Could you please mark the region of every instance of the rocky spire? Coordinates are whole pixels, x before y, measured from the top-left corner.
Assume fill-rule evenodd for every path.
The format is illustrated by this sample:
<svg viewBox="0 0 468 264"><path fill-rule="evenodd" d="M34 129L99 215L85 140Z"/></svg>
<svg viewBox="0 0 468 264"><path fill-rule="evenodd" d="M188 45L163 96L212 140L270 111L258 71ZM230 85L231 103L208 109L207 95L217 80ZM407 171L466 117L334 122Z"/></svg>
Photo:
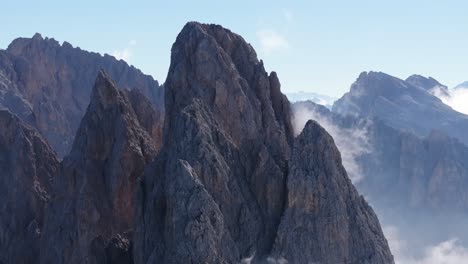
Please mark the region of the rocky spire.
<svg viewBox="0 0 468 264"><path fill-rule="evenodd" d="M287 204L283 215L273 253L278 258L285 259L292 263L315 263L384 264L394 262L376 215L372 209L351 183L342 164L340 154L333 141L332 137L315 121L309 121L300 135L296 138L289 167Z"/></svg>
<svg viewBox="0 0 468 264"><path fill-rule="evenodd" d="M131 243L134 226L134 195L137 177L143 172L145 166L155 155L156 147L146 130L140 126L139 120L125 92L118 89L114 83L102 70L98 76L93 89L90 104L78 130L71 152L63 161L61 175L55 186L55 195L47 212L45 233L42 240L41 263L107 263L116 263L114 257L131 259Z"/></svg>
<svg viewBox="0 0 468 264"><path fill-rule="evenodd" d="M136 246L139 251L136 261L142 263L150 262L157 258L169 262L198 262L220 263L224 261L232 263L255 252L259 255L268 254L282 213L285 195L285 183L289 153L289 143L292 139L289 104L286 98L279 91L279 83L275 74L268 75L251 46L239 36L217 25L206 25L193 22L187 24L179 35L172 49L171 65L166 82L166 118L163 150L156 164L146 173L141 185L139 200L140 206L137 225L138 239ZM171 233L171 226L178 226ZM192 194L201 196L195 200ZM182 182L179 177L186 177Z"/></svg>
<svg viewBox="0 0 468 264"><path fill-rule="evenodd" d="M269 256L290 257L300 263L307 263L311 260L322 260L329 264L336 260L375 260L379 263L394 263L376 217L351 184L341 164L339 154L330 137L320 127L312 126L298 141L297 146L309 136L311 143L290 160L290 151L294 142L289 103L280 90L280 84L275 73L268 75L251 46L241 37L220 26L191 22L184 27L172 48L171 64L166 82L166 116L162 149L155 162L146 169L137 189L137 216L134 253L136 263L238 263L246 257L254 262L266 260ZM298 199L301 194L310 200L319 195L324 195L323 210L315 215L308 215L309 204L298 202L297 211L307 212L292 220L292 199ZM296 167L310 168L314 163L322 172L317 183L331 186L324 194L321 185L310 186L307 180L319 177L311 171L297 172ZM303 225L308 236L284 238L286 230ZM311 229L314 225L328 229L320 234ZM335 221L329 220L336 207L339 218ZM353 254L358 245L369 247ZM289 248L303 249L308 252L289 251ZM337 227L328 225L328 221L344 226ZM324 247L315 243L323 238Z"/></svg>
<svg viewBox="0 0 468 264"><path fill-rule="evenodd" d="M0 211L0 263L34 263L39 253L39 243L44 223L43 219L45 207L51 196L51 185L59 170L59 162L54 151L33 128L25 124L16 116L5 110L0 110L0 196L1 200Z"/></svg>

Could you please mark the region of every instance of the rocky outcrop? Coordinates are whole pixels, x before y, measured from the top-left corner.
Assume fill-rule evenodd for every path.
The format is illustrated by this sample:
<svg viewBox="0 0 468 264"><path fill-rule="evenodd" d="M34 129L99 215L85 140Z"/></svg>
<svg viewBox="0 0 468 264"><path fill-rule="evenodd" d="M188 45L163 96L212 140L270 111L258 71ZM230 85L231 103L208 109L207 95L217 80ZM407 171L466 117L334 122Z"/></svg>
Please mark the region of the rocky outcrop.
<svg viewBox="0 0 468 264"><path fill-rule="evenodd" d="M92 53L73 47L68 41L61 44L54 39L44 38L39 34L35 34L33 38L20 38L13 41L6 51L0 51L0 106L6 108L37 128L62 158L69 153L76 132L88 105L92 87L99 70L104 69L115 80L119 87L125 90L131 90L136 89L149 98L159 115L163 115L163 90L153 78L141 72L123 61L118 61L113 57L106 55L102 56L96 53Z"/></svg>
<svg viewBox="0 0 468 264"><path fill-rule="evenodd" d="M363 198L358 193L350 181L342 164L340 154L331 137L317 122L309 121L302 132L296 139L292 153L291 161L288 177L288 192L287 203L278 232L274 254L287 260L291 263L346 263L365 264L392 263L393 259L375 213Z"/></svg>
<svg viewBox="0 0 468 264"><path fill-rule="evenodd" d="M125 92L117 89L117 87L104 72L100 72L93 89L90 104L80 126L71 152L62 163L61 175L55 184L55 193L47 211L45 231L41 243L41 263L132 263L124 261L133 259L131 253L134 224L134 196L137 178L142 174L145 166L155 155L156 147L148 133L138 122L147 118L137 116Z"/></svg>
<svg viewBox="0 0 468 264"><path fill-rule="evenodd" d="M25 124L16 116L5 110L0 110L0 196L2 202L0 206L0 263L34 263L39 253L40 237L43 232L45 207L51 196L51 185L59 170L59 162L54 151L33 128Z"/></svg>
<svg viewBox="0 0 468 264"><path fill-rule="evenodd" d="M405 81L413 85L414 86L421 88L430 92L432 92L436 89L437 89L445 95L447 96L448 94L448 87L442 84L435 79L431 77L426 77L419 75L412 75L405 80Z"/></svg>
<svg viewBox="0 0 468 264"><path fill-rule="evenodd" d="M270 250L281 215L285 196L285 183L289 150L289 142L293 139L288 100L280 92L279 81L274 73L268 76L261 61L257 60L254 50L239 36L219 26L189 23L183 29L173 46L171 64L166 84L166 119L163 150L156 164L146 172L140 188L136 246L140 251L136 257L137 263L151 263L158 259L166 263L184 263L192 261L198 263L233 263L255 252L260 255L267 254Z"/></svg>
<svg viewBox="0 0 468 264"><path fill-rule="evenodd" d="M289 103L280 90L280 84L275 73L268 75L251 46L239 36L217 25L206 25L193 22L187 24L179 35L172 49L171 64L166 82L166 115L164 133L164 144L158 157L146 170L139 184L137 195L137 218L134 251L136 263L237 263L246 258L254 262L263 261L271 257L291 257L297 264L317 260L332 263L338 259L348 263L367 261L362 263L394 263L376 217L348 180L332 140L320 127L311 126L307 134L322 135L318 142L312 140L299 154L299 144L306 142L305 137L298 138L292 162L290 152L294 141ZM323 194L320 213L294 216L295 211L306 212L314 203L294 202L301 194L311 200ZM287 237L290 222L296 227L304 227L302 239L293 236ZM317 234L314 226L327 229ZM308 179L316 179L317 185L308 184ZM307 169L317 163L317 172ZM301 252L288 250L292 248L302 249ZM299 173L300 166L305 169Z"/></svg>
<svg viewBox="0 0 468 264"><path fill-rule="evenodd" d="M446 105L438 98L432 95L425 90L410 83L386 74L378 72L363 72L351 87L350 91L334 103L332 110L336 113L342 115L349 115L370 118L377 118L393 128L413 133L421 137L425 137L429 135L433 129L437 129L445 133L450 136L458 139L465 144L468 144L468 140L466 136L468 129L468 116L458 112Z"/></svg>

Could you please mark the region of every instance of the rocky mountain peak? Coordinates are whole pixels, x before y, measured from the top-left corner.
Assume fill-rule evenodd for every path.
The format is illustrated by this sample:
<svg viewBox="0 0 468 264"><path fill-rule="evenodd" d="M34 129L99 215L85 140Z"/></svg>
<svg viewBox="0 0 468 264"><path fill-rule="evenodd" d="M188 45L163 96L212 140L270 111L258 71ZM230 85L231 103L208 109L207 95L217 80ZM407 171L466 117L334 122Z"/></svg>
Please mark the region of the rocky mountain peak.
<svg viewBox="0 0 468 264"><path fill-rule="evenodd" d="M310 120L305 126L302 132L295 140L289 168L287 204L279 227L273 255L287 260L291 263L364 263L370 264L385 263L393 263L393 259L374 211L360 195L352 184L342 164L340 153L334 143L333 139L317 122Z"/></svg>
<svg viewBox="0 0 468 264"><path fill-rule="evenodd" d="M239 143L241 137L253 138L262 127L262 119L271 119L270 125L285 127L288 134L283 136L290 138L292 130L288 120L290 113L286 97L278 93L280 85L273 73L270 78L266 73L262 62L258 60L255 51L242 37L218 25L201 24L196 22L190 22L182 30L172 48L171 64L166 82L167 91L166 98L166 111L168 115L190 103L195 97L203 101L230 135L232 139ZM275 101L276 110L272 107L271 101ZM265 115L256 115L256 111ZM240 122L234 122L230 120L237 120Z"/></svg>
<svg viewBox="0 0 468 264"><path fill-rule="evenodd" d="M280 90L280 84L276 73L267 74L250 45L239 36L219 26L192 22L187 24L179 35L172 49L171 64L165 85L166 117L164 132L164 144L157 159L149 166L141 180L137 194L137 228L135 236L135 262L140 263L153 263L159 261L167 263L239 263L245 258L254 262L265 261L270 257L290 258L292 263L307 263L318 260L328 263L386 263L394 263L376 217L354 190L341 165L338 150L326 151L333 142L330 136L318 147L308 147L291 159L293 144L290 104ZM323 214L298 214L297 218L291 216L288 204L295 200L311 197L306 204L300 202L296 208L301 212L315 203L314 197L322 197L320 184L304 189L309 179L317 176L304 173L317 171L307 168L303 174L291 174L297 166L312 166L323 162L324 166L317 165L318 174L323 176L323 183L330 186L330 199L323 203ZM329 229L319 237L315 231L328 228L326 213L335 215L335 203L340 203L338 229ZM306 129L307 137L326 132L313 126ZM336 241L333 235L335 231L344 231L345 239ZM344 186L338 187L332 182L337 178ZM285 250L287 244L289 248L301 249L302 252ZM289 233L290 227L300 231ZM295 178L300 184L290 183ZM365 251L358 247L369 246ZM302 156L311 158L303 161Z"/></svg>
<svg viewBox="0 0 468 264"><path fill-rule="evenodd" d="M426 77L419 75L414 74L408 77L405 81L415 86L429 91L435 88L440 88L446 90L449 88L447 86L443 85L435 79L431 77Z"/></svg>
<svg viewBox="0 0 468 264"><path fill-rule="evenodd" d="M156 146L146 130L141 125L126 92L119 89L106 73L102 71L98 75L92 93L92 98L78 130L71 153L63 160L61 178L56 184L55 196L50 205L47 216L47 225L43 239L43 245L41 259L42 263L82 263L88 261L100 263L114 263L113 255L108 252L108 248L113 252L120 248L124 259L131 259L131 246L120 247L119 245L129 245L133 239L134 219L134 196L137 178L142 174L146 164L150 162L156 154Z"/></svg>
<svg viewBox="0 0 468 264"><path fill-rule="evenodd" d="M97 104L101 104L104 109L118 102L118 100L123 100L123 95L116 88L116 86L107 74L102 70L100 70L97 77L94 87L91 94L91 105Z"/></svg>

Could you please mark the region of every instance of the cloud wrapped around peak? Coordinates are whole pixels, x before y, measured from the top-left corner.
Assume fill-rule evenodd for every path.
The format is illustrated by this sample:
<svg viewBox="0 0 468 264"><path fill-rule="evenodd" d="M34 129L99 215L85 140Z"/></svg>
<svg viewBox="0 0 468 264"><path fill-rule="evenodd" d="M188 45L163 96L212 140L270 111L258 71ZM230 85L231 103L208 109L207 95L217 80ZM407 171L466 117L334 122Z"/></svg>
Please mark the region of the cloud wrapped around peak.
<svg viewBox="0 0 468 264"><path fill-rule="evenodd" d="M439 88L435 88L430 92L437 97L442 100L442 102L451 107L455 110L461 113L466 114L468 115L468 89L458 88L448 90L444 90Z"/></svg>

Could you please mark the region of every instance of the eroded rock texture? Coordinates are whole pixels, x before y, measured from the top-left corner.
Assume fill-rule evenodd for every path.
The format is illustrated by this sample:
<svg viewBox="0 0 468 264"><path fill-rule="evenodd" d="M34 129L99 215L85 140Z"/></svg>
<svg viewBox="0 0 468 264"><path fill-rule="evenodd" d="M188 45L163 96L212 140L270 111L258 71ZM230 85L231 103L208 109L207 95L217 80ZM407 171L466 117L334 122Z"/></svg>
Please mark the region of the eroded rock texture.
<svg viewBox="0 0 468 264"><path fill-rule="evenodd" d="M103 56L72 47L71 43L65 42L62 45L54 39L43 38L39 33L32 38L19 38L13 41L5 51L0 51L0 108L5 108L16 114L26 122L36 127L48 141L61 158L69 153L77 130L88 105L92 87L99 70L104 69L116 82L120 88L131 90L136 89L149 98L155 108L158 109L157 114L161 114L159 118L163 119L163 90L154 79L122 61L118 61L113 57L107 55Z"/></svg>
<svg viewBox="0 0 468 264"><path fill-rule="evenodd" d="M292 131L289 119L290 114L288 101L279 91L279 83L275 73L268 76L252 48L240 37L219 26L190 23L180 33L172 50L172 62L167 80L165 146L155 165L147 171L141 186L139 199L141 206L138 217L136 247L139 251L136 261L143 263L162 260L166 263L184 263L192 261L198 263L232 263L240 260L240 256L256 253L260 255L269 253L284 204L289 146L288 142L292 140Z"/></svg>
<svg viewBox="0 0 468 264"><path fill-rule="evenodd" d="M146 164L153 158L156 152L155 144L145 129L140 125L139 120L125 92L118 89L105 73L100 72L92 92L91 102L78 130L72 150L62 163L61 175L55 185L55 195L47 211L45 232L42 239L41 256L41 263L120 263L130 263L123 260L132 260L131 247L134 225L134 196L136 185L136 180L142 173Z"/></svg>
<svg viewBox="0 0 468 264"><path fill-rule="evenodd" d="M275 73L268 75L251 46L239 36L217 25L208 25L191 22L187 24L179 35L172 49L171 65L166 83L166 118L163 147L155 162L148 167L139 184L137 196L137 218L134 250L136 263L239 263L242 259L251 258L253 262L265 261L270 257L292 257L292 263L307 263L318 260L324 263L333 263L337 260L347 263L394 263L376 217L348 180L338 153L330 137L319 126L311 126L307 135L312 135L312 139L299 138L292 161L290 156L293 140L289 103L280 91L280 84ZM308 210L317 203L322 207L314 213ZM297 228L307 234L297 239ZM301 143L307 143L303 150L299 151ZM326 229L316 233L316 227ZM322 196L321 201L313 199Z"/></svg>
<svg viewBox="0 0 468 264"><path fill-rule="evenodd" d="M291 263L344 263L367 264L392 263L393 259L375 213L351 183L341 162L340 154L333 141L332 137L315 121L309 121L302 132L296 139L292 153L288 182L288 192L287 203L279 229L275 247L274 254L287 260Z"/></svg>
<svg viewBox="0 0 468 264"><path fill-rule="evenodd" d="M0 263L35 263L39 250L40 237L43 232L45 207L51 196L51 185L59 170L59 162L54 151L33 128L25 124L17 117L8 111L0 109L0 195L1 199L0 210Z"/></svg>

